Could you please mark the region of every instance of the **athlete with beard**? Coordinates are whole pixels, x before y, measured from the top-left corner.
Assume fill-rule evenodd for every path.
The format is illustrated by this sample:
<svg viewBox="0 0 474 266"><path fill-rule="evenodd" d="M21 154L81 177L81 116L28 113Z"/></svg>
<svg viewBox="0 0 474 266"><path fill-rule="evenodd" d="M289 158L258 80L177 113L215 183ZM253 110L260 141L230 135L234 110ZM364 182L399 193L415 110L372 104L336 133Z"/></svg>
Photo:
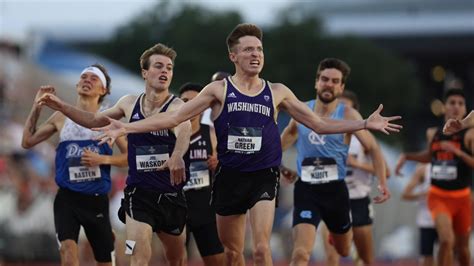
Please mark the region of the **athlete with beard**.
<svg viewBox="0 0 474 266"><path fill-rule="evenodd" d="M185 241L186 203L182 188L186 182L185 165L183 158L188 149L191 132L190 121L184 120L169 129L151 130L135 134L128 134L128 157L129 171L124 192L125 196L119 211L119 217L126 225L127 236L125 253L131 256L131 265L147 265L151 257L151 243L153 232L157 234L164 247L166 258L170 265L185 265ZM181 107L184 101L169 93L169 87L173 76L174 62L177 53L172 49L162 44L158 44L143 52L140 58L140 63L142 76L145 81L145 93L138 95L125 95L111 108L99 113L93 113L84 111L65 103L55 95L46 94L54 100L54 105L48 105L54 109L60 111L77 123L88 128L107 125L110 118L120 119L125 117L132 124L158 113L167 114Z"/></svg>
<svg viewBox="0 0 474 266"><path fill-rule="evenodd" d="M124 123L110 118L110 125L97 129L104 131L101 140L110 142L122 135L174 127L179 123L198 115L211 106L217 140L217 153L219 162L212 189L212 203L216 210L218 234L223 245L228 265L246 265L243 253L244 248L246 216L248 210L252 235L254 261L255 265L272 265L270 241L279 182L279 167L281 163L281 147L276 119L280 109L286 110L293 118L318 133L329 133L350 132L366 128L385 132L398 132L401 126L390 122L401 117L384 117L380 115L382 105L366 120L343 120L322 119L297 98L288 87L280 83L272 83L258 77L264 66L264 55L261 29L252 24L238 24L227 37L228 55L235 67L235 74L223 80L210 83L193 100L186 102L178 111L167 114L156 114L142 121L134 123ZM53 95L45 95L38 101L41 105L56 106L57 102Z"/></svg>
<svg viewBox="0 0 474 266"><path fill-rule="evenodd" d="M294 201L293 226L294 248L292 254L291 265L307 265L310 259L310 255L314 244L317 228L321 220L325 223L329 231L332 244L338 253L342 256L348 256L353 236L350 209L349 192L344 179L346 175L346 162L352 133L321 135L292 119L281 135L282 149L286 150L296 142L297 152L297 168L299 179L294 186ZM307 102L308 107L319 117L344 120L362 120L361 116L357 110L340 102L338 98L343 92L350 69L346 63L339 59L327 58L320 62L317 70L315 87L317 95L317 99ZM389 199L390 194L386 184L386 173L384 160L380 149L373 136L367 130L361 130L353 133L373 160L374 173L379 179L379 190L381 194L374 199L374 203L381 203ZM373 261L367 255L364 262L369 264Z"/></svg>

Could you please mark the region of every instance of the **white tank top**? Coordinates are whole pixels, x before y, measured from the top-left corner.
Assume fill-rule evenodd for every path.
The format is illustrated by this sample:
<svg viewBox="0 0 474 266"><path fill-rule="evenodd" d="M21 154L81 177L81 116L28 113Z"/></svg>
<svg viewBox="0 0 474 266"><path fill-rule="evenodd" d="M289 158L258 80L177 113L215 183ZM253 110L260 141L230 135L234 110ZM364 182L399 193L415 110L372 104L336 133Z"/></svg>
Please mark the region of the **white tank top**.
<svg viewBox="0 0 474 266"><path fill-rule="evenodd" d="M418 211L416 221L418 226L424 228L434 228L434 223L430 212L427 205L427 198L423 198L418 201ZM430 176L431 164L426 164L426 167L424 173L424 178L423 183L419 185L415 188L415 192L419 193L420 192L426 192L429 190L430 184Z"/></svg>
<svg viewBox="0 0 474 266"><path fill-rule="evenodd" d="M97 131L92 131L91 129L83 127L77 124L67 117L66 118L64 124L60 132L59 139L60 137L60 142L67 141L72 141L89 140L93 139L97 137L102 133ZM103 111L105 108L101 106L99 112Z"/></svg>
<svg viewBox="0 0 474 266"><path fill-rule="evenodd" d="M347 175L345 180L349 190L350 199L359 199L367 197L371 191L371 187L373 178L372 174L366 171L360 169L354 168L347 166L346 176ZM363 163L372 163L371 159L365 153L363 147L357 138L352 134L349 150L348 152L350 156L355 156L357 161Z"/></svg>

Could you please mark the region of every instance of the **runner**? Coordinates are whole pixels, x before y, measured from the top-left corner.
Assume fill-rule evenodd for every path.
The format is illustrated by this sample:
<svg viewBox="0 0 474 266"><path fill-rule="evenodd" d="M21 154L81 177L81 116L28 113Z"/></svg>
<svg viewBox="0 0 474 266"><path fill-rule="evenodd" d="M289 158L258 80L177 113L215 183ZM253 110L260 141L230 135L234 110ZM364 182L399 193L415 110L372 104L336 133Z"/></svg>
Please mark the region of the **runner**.
<svg viewBox="0 0 474 266"><path fill-rule="evenodd" d="M192 233L205 265L214 265L219 266L225 264L224 249L218 237L216 222L216 215L214 209L210 206L212 178L217 166L216 146L217 142L215 132L213 128L207 125L200 123L200 116L196 116L191 119L192 133L188 154L190 163L190 179L184 188L186 199L188 206L188 217L186 225L187 233L187 243L189 240L191 232ZM180 89L180 97L184 103L196 97L203 88L200 84L186 83Z"/></svg>
<svg viewBox="0 0 474 266"><path fill-rule="evenodd" d="M451 135L443 135L442 126L428 129L426 133L428 146L426 150L415 153L402 153L397 163L396 171L398 175L406 160L410 160L427 163L431 161L431 184L428 194L428 207L434 220L439 239L440 246L438 254L438 266L453 265L453 249L455 247L460 265L470 265L469 237L471 230L471 201L470 197L471 175L474 164L474 128L465 129ZM452 119L459 120L463 118L466 113L465 98L463 90L459 89L449 89L444 96L445 120Z"/></svg>
<svg viewBox="0 0 474 266"><path fill-rule="evenodd" d="M427 196L431 180L430 179L431 164L419 164L409 182L402 193L402 200L418 201L418 212L416 220L420 232L419 241L419 250L421 258L421 264L424 266L431 266L435 265L434 260L434 246L437 241L438 237L431 214L427 205Z"/></svg>
<svg viewBox="0 0 474 266"><path fill-rule="evenodd" d="M298 121L310 127L316 132L323 133L350 132L366 128L386 132L398 132L401 126L390 122L401 117L384 117L380 115L382 105L367 120L353 121L344 121L324 120L315 115L304 103L300 102L286 86L280 83L271 83L260 78L259 74L263 68L264 60L261 29L252 24L239 24L230 34L227 39L229 57L235 66L236 74L223 80L210 83L197 97L186 103L177 111L166 115L156 114L146 120L133 123L125 123L112 119L101 121L103 125L110 124L98 130L104 130L102 141L113 142L119 135L163 129L172 127L203 112L206 108L211 107L218 143L217 149L219 164L217 168L212 193L212 204L216 209L219 238L224 246L227 263L234 265L244 265L243 251L246 213L249 209L255 265L272 265L269 243L275 208L275 199L278 190L279 176L278 168L281 162L281 148L278 131L275 120L280 109L286 110ZM66 112L70 108L53 95L49 94L42 97L38 102ZM183 182L183 174L180 179L176 177L175 182Z"/></svg>
<svg viewBox="0 0 474 266"><path fill-rule="evenodd" d="M37 123L42 109L36 102L43 94L54 92L54 86L41 86L35 98L35 102L25 124L22 142L23 148L30 148L50 138L54 133L59 132L59 142L56 155L56 170L55 179L59 188L54 203L54 214L56 233L59 245L61 261L62 265L79 265L78 244L79 233L81 225L91 245L97 265L112 265L114 261L114 240L109 215L109 200L107 194L111 189L110 170L110 165L122 165L123 157L117 159L111 156L112 150L108 144L99 145L94 139L98 134L75 123L59 112L54 113L41 125L37 128ZM77 95L76 108L94 113L98 112L101 107L100 103L110 91L111 80L106 70L102 65L95 64L83 69L76 87ZM101 164L91 164L88 158L96 153L100 154L108 161ZM126 153L126 145L123 139L117 142L121 151ZM83 153L88 155L81 160Z"/></svg>
<svg viewBox="0 0 474 266"><path fill-rule="evenodd" d="M127 185L124 191L125 195L118 217L126 224L127 237L125 254L131 255L131 265L147 265L151 257L151 242L154 231L164 245L166 258L170 265L185 265L185 234L183 233L186 220L186 203L182 189L186 181L185 166L183 158L188 149L191 132L190 122L184 120L169 129L151 130L138 134L128 134L128 155L129 173L126 181ZM108 123L109 117L119 119L124 117L133 124L155 114L160 113L166 116L172 111L180 108L183 102L177 97L169 93L169 87L173 76L174 60L177 54L174 50L162 44L158 44L145 51L140 58L140 64L142 71L142 76L145 81L145 92L138 96L134 95L127 95L123 97L111 108L100 113L85 112L63 102L55 96L58 105L52 108L59 110L76 122L86 127L100 126Z"/></svg>
<svg viewBox="0 0 474 266"><path fill-rule="evenodd" d="M308 265L316 234L316 230L320 221L324 221L330 232L330 237L337 252L343 256L348 256L352 240L352 220L350 216L350 206L348 189L344 180L346 176L346 162L351 137L349 133L343 134L321 135L308 128L292 119L283 132L281 139L284 151L296 142L297 152L297 166L298 174L301 178L295 183L294 194L293 229L294 243L291 265ZM361 116L356 110L341 103L337 97L342 94L350 69L346 63L338 59L329 58L321 61L318 67L315 86L318 99L309 101L307 104L318 116L335 119L361 120ZM374 173L379 179L379 189L381 194L374 199L375 203L381 203L387 200L390 196L386 183L386 175L383 156L373 136L366 130L353 132L373 160ZM367 227L371 222L369 207L369 200L366 192L361 196L365 199L356 206L358 215L352 219L360 226L365 226L361 231L368 231ZM368 242L360 246L361 252L366 263L371 263L374 259Z"/></svg>
<svg viewBox="0 0 474 266"><path fill-rule="evenodd" d="M369 194L371 190L373 177L375 168L370 157L355 135L351 135L350 143L347 160L346 181L349 192L353 230L353 239L357 251L355 259L357 265L362 264L369 265L373 263L374 259L372 228L374 213L373 207L370 200ZM340 257L334 247L328 240L329 233L326 226L323 223L321 230L328 265L339 265ZM343 103L347 106L353 108L358 112L360 105L357 96L354 92L345 89L339 97L339 102ZM390 174L385 160L384 159L386 174L387 178Z"/></svg>

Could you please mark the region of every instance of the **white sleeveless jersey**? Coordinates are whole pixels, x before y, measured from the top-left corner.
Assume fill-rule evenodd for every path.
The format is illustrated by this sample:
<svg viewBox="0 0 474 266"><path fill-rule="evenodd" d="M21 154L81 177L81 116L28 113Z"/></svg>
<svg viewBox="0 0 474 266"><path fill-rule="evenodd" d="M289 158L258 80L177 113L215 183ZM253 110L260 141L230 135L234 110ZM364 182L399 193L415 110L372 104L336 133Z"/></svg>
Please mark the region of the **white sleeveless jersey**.
<svg viewBox="0 0 474 266"><path fill-rule="evenodd" d="M434 222L432 218L431 213L428 208L427 203L427 198L425 197L418 201L418 211L416 221L418 226L422 228L434 228ZM431 181L430 175L431 171L431 164L427 164L425 170L423 183L419 185L415 188L415 192L427 192L429 189Z"/></svg>
<svg viewBox="0 0 474 266"><path fill-rule="evenodd" d="M63 127L61 130L60 135L60 142L66 141L70 141L89 140L93 139L101 134L101 132L96 131L92 131L91 129L83 127L77 124L70 119L66 117Z"/></svg>
<svg viewBox="0 0 474 266"><path fill-rule="evenodd" d="M366 171L348 166L346 173L346 183L349 190L350 199L359 199L364 198L368 196L371 190L372 182L373 178L372 174ZM355 135L352 135L348 154L351 156L355 156L357 161L363 163L372 163L371 159L365 153L363 147L360 142Z"/></svg>

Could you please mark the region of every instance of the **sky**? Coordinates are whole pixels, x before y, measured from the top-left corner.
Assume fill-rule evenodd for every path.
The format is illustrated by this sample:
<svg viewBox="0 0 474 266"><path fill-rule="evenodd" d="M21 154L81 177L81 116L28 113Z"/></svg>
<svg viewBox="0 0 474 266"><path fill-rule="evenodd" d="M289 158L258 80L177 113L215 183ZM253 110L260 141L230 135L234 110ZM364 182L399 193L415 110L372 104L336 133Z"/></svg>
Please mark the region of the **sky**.
<svg viewBox="0 0 474 266"><path fill-rule="evenodd" d="M0 0L0 39L8 39L21 42L25 40L32 29L52 30L65 32L79 30L94 29L95 34L111 34L115 28L125 23L145 9L153 5L158 1L150 0L136 0L132 1L118 0ZM290 4L291 0L176 0L172 0L172 2L194 3L214 10L239 10L247 22L262 24L271 23L278 11Z"/></svg>

